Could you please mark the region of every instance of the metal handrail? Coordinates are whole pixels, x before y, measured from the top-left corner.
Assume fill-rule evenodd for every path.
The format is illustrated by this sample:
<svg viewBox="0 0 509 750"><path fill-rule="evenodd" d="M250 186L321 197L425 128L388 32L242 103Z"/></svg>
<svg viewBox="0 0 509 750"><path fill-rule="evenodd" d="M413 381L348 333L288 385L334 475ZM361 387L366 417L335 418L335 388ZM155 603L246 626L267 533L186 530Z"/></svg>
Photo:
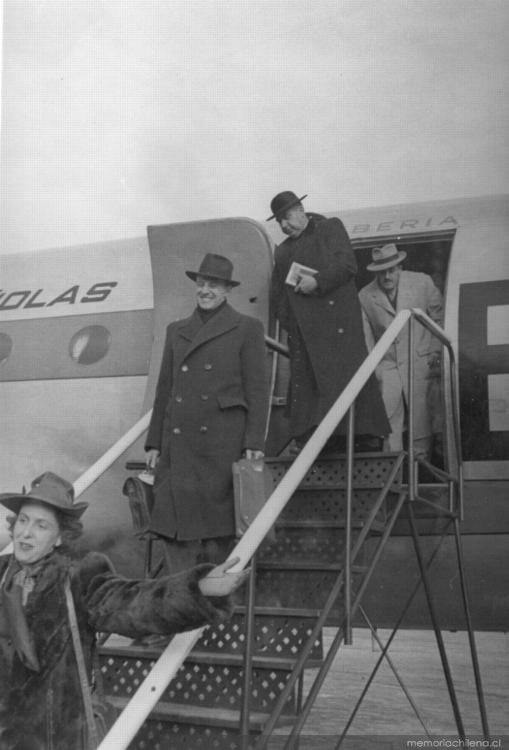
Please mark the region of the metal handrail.
<svg viewBox="0 0 509 750"><path fill-rule="evenodd" d="M240 559L231 571L240 571L245 567L314 462L316 458L371 376L389 348L403 329L413 317L441 338L448 348L451 362L455 362L452 346L442 330L420 310L401 310L375 345L351 380L326 415L267 501L264 507L247 530L230 555ZM197 641L205 628L178 634L174 637L130 701L101 744L99 750L124 750L128 746ZM452 391L454 408L455 391Z"/></svg>

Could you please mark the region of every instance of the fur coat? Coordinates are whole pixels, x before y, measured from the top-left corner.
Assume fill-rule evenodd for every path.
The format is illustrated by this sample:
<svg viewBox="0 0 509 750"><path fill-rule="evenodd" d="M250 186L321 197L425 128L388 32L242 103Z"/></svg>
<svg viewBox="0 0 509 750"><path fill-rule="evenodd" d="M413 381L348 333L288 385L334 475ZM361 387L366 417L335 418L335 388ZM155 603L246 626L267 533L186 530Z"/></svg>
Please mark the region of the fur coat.
<svg viewBox="0 0 509 750"><path fill-rule="evenodd" d="M197 583L212 567L204 565L178 575L151 580L126 579L115 574L108 559L102 554L90 553L80 561L74 561L58 552L53 552L36 569L33 589L29 595L23 611L39 663L39 671L34 671L23 664L11 644L0 589L0 747L4 750L83 750L85 720L81 690L67 613L64 586L65 579L69 574L85 658L90 671L96 631L117 633L136 638L150 633L167 634L194 628L222 619L229 614L229 600L203 597ZM12 561L12 556L0 557L0 581Z"/></svg>

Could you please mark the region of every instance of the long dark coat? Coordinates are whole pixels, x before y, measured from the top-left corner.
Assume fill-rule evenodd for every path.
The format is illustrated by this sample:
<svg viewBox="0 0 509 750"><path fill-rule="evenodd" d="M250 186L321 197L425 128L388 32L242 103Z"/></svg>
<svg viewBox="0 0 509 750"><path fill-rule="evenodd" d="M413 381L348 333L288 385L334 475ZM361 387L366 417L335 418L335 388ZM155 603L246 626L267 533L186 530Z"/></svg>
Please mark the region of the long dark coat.
<svg viewBox="0 0 509 750"><path fill-rule="evenodd" d="M156 473L151 527L154 532L173 539L189 540L234 535L232 480L232 463L239 459L244 449L263 450L268 406L268 390L266 372L266 357L263 327L260 321L237 312L226 305L204 324L196 310L189 318L169 324L152 416L145 448L158 448L161 454Z"/></svg>
<svg viewBox="0 0 509 750"><path fill-rule="evenodd" d="M86 725L78 673L68 619L63 582L69 574L85 658L90 668L95 632L113 632L135 638L151 633L170 634L222 619L230 606L226 599L208 599L200 593L198 582L212 566L204 565L174 576L151 580L129 580L115 575L107 557L93 552L79 562L73 562L61 554L55 552L48 556L36 574L34 587L28 597L24 612L40 667L39 671L34 671L23 664L10 643L11 639L0 591L0 747L4 750L84 750L84 729ZM16 564L11 555L0 557L0 581L4 576L8 566Z"/></svg>
<svg viewBox="0 0 509 750"><path fill-rule="evenodd" d="M276 248L271 287L271 302L277 316L289 335L290 361L290 379L287 406L291 434L297 436L316 426L325 415L367 355L358 296L354 282L357 266L348 236L342 223L338 218L316 220L310 217L307 227L297 239L289 237ZM357 434L387 435L390 431L383 404L374 376L368 382L357 400L355 430ZM315 269L318 288L312 295L297 294L285 281L293 261ZM337 432L344 434L346 421L344 419Z"/></svg>

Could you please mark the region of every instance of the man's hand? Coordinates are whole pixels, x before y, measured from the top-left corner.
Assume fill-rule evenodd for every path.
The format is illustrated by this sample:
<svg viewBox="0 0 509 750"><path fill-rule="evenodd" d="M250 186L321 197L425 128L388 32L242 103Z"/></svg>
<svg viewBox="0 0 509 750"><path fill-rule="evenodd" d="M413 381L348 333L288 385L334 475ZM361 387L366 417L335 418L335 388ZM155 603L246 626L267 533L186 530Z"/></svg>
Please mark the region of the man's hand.
<svg viewBox="0 0 509 750"><path fill-rule="evenodd" d="M314 277L309 275L301 275L299 280L294 289L295 293L301 293L306 295L311 294L317 289L318 283Z"/></svg>
<svg viewBox="0 0 509 750"><path fill-rule="evenodd" d="M264 452L259 450L246 449L245 454L246 459L249 460L260 460L264 458Z"/></svg>
<svg viewBox="0 0 509 750"><path fill-rule="evenodd" d="M238 572L228 572L230 568L236 565L239 561L240 557L235 557L215 567L203 578L198 583L201 592L204 596L213 597L223 597L231 594L244 583L249 575L249 568Z"/></svg>
<svg viewBox="0 0 509 750"><path fill-rule="evenodd" d="M151 449L146 452L146 465L148 469L152 470L156 467L159 460L160 455L160 451L157 449Z"/></svg>

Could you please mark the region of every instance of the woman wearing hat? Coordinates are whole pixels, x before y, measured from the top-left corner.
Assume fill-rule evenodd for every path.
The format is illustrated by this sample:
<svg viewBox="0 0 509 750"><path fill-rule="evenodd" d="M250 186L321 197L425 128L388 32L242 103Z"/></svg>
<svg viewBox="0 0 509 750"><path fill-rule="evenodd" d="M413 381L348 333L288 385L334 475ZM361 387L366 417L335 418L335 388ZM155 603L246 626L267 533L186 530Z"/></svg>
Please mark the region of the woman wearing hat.
<svg viewBox="0 0 509 750"><path fill-rule="evenodd" d="M203 560L218 563L226 558L233 543L235 530L233 495L232 464L244 453L249 460L263 457L268 404L268 385L263 324L259 320L239 313L228 304L228 294L240 282L234 281L232 262L224 256L208 253L203 259L197 271L186 271L186 275L195 283L196 307L190 316L168 326L151 421L146 439L147 465L156 467L151 530L163 540L166 559L171 571L183 570Z"/></svg>
<svg viewBox="0 0 509 750"><path fill-rule="evenodd" d="M150 633L167 634L200 626L227 616L229 607L227 596L244 580L244 574L227 573L232 561L215 569L213 576L205 578L213 566L202 566L176 576L150 580L130 580L116 576L108 559L100 553L90 553L78 561L71 554L72 543L82 532L81 516L88 504L74 501L73 485L49 471L35 479L28 494L0 493L0 502L16 515L9 519L14 552L0 557L0 747L4 750L85 750L86 723L83 696L71 630L66 588L71 591L87 673L92 678L92 656L96 631L117 633L136 638Z"/></svg>

